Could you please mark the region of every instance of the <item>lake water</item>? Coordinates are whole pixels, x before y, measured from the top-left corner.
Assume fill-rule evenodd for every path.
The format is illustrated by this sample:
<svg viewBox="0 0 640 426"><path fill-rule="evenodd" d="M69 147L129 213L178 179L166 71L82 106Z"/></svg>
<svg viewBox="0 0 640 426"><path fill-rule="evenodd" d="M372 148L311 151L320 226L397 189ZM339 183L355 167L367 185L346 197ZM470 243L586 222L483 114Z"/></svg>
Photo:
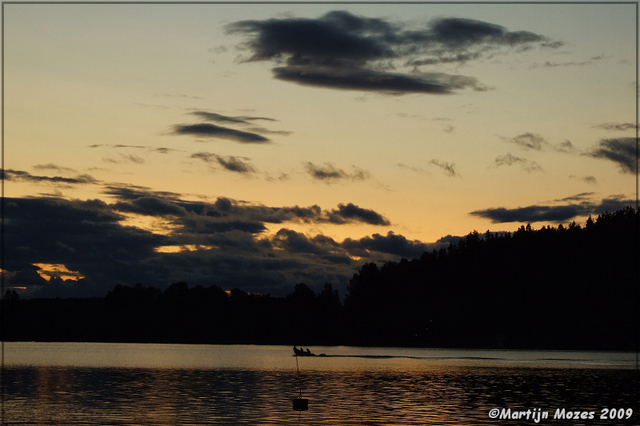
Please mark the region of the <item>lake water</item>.
<svg viewBox="0 0 640 426"><path fill-rule="evenodd" d="M636 355L632 353L545 351L471 350L334 347L313 347L313 351L326 357L298 357L300 379L291 348L282 346L65 343L25 343L4 343L4 424L47 425L376 425L508 425L544 424L551 425L603 425L638 424ZM303 397L309 399L308 411L293 411L292 399L298 396L301 388ZM491 410L498 408L498 419L490 419Z"/></svg>

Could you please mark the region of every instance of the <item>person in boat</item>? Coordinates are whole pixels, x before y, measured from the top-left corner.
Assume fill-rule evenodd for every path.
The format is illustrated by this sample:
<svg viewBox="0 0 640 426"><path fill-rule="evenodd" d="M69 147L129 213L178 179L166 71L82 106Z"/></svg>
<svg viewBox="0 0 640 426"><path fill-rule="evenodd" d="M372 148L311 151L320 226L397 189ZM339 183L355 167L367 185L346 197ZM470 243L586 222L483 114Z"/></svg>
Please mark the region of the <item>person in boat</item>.
<svg viewBox="0 0 640 426"><path fill-rule="evenodd" d="M311 352L309 348L307 348L306 351L307 354L310 355L311 355Z"/></svg>

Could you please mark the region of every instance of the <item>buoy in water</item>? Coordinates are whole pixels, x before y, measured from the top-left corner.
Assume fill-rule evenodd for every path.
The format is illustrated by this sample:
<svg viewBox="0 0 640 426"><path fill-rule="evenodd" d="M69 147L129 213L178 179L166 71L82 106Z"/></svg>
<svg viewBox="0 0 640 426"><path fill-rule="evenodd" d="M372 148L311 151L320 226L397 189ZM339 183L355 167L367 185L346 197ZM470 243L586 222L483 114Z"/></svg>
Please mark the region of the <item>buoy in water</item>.
<svg viewBox="0 0 640 426"><path fill-rule="evenodd" d="M296 411L308 411L308 399L302 397L302 386L300 377L298 359L298 355L294 346L296 362L297 374L299 386L299 393L298 398L293 398L293 409Z"/></svg>
<svg viewBox="0 0 640 426"><path fill-rule="evenodd" d="M302 398L297 398L293 399L293 409L297 411L307 411L308 409L308 399Z"/></svg>

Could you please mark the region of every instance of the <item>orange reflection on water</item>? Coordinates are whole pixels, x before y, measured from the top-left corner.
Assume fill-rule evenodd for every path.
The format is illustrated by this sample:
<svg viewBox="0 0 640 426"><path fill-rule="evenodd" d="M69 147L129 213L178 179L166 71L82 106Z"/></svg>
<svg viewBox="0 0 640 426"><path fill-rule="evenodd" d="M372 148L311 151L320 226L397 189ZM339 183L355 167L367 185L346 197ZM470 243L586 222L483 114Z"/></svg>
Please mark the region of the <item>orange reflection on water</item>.
<svg viewBox="0 0 640 426"><path fill-rule="evenodd" d="M71 369L54 369L46 367L36 367L36 381L35 404L37 409L35 411L35 418L36 424L48 424L65 425L74 420L65 415L59 417L57 410L58 407L65 407L72 403L74 392L75 377Z"/></svg>

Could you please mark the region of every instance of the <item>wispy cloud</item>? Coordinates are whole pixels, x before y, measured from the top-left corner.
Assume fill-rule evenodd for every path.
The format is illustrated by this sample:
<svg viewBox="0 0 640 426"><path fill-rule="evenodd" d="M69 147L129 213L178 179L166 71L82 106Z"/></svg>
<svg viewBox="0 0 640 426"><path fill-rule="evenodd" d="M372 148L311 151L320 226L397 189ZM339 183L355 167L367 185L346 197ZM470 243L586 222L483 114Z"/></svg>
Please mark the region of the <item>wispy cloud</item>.
<svg viewBox="0 0 640 426"><path fill-rule="evenodd" d="M66 167L59 166L52 163L47 163L49 164L42 164L34 165L33 168L37 170L51 170L59 172L69 172L74 173L78 172L74 169Z"/></svg>
<svg viewBox="0 0 640 426"><path fill-rule="evenodd" d="M447 176L452 177L460 176L459 172L455 169L455 164L453 163L444 162L436 159L432 159L429 164L433 164L437 166L443 170Z"/></svg>
<svg viewBox="0 0 640 426"><path fill-rule="evenodd" d="M127 154L120 154L120 155L124 162L129 162L137 164L144 164L145 160L137 155L131 154L125 155Z"/></svg>
<svg viewBox="0 0 640 426"><path fill-rule="evenodd" d="M636 128L636 124L634 123L614 123L610 122L608 123L602 123L595 126L593 127L596 128L601 128L608 131L622 131L635 130Z"/></svg>
<svg viewBox="0 0 640 426"><path fill-rule="evenodd" d="M181 151L176 149L164 147L157 147L137 145L115 144L92 144L87 147L92 148L109 147L115 149L142 149L146 150L150 152L155 152L163 154L166 154L173 151Z"/></svg>
<svg viewBox="0 0 640 426"><path fill-rule="evenodd" d="M544 146L549 143L541 136L530 132L527 132L511 138L507 138L508 141L517 145L526 150L534 150L538 151L542 150Z"/></svg>
<svg viewBox="0 0 640 426"><path fill-rule="evenodd" d="M397 166L403 169L412 171L417 173L430 174L430 172L424 169L418 167L412 166L402 163L398 163Z"/></svg>
<svg viewBox="0 0 640 426"><path fill-rule="evenodd" d="M184 94L176 94L160 93L153 96L165 97L170 98L183 98L200 100L205 99L202 97Z"/></svg>
<svg viewBox="0 0 640 426"><path fill-rule="evenodd" d="M603 55L599 55L583 61L576 61L558 62L546 61L541 64L535 63L530 66L530 69L544 68L551 69L549 68L566 67L580 67L593 64L594 63L601 60L608 59Z"/></svg>
<svg viewBox="0 0 640 426"><path fill-rule="evenodd" d="M339 168L336 168L332 163L325 163L324 166L319 166L307 161L305 168L310 176L314 179L323 181L327 183L333 183L342 180L364 180L370 178L370 174L368 171L352 166L354 170L351 174Z"/></svg>
<svg viewBox="0 0 640 426"><path fill-rule="evenodd" d="M266 121L278 121L272 118L252 116L228 116L201 110L189 112L189 114L197 116L207 121L210 121L222 123L245 124L249 124L253 121L257 121L261 120Z"/></svg>
<svg viewBox="0 0 640 426"><path fill-rule="evenodd" d="M33 175L25 171L6 169L0 171L2 178L7 181L18 182L26 182L40 184L65 185L67 186L71 185L96 184L100 182L100 181L87 174L78 175L74 178L56 176L52 177L48 176L39 176Z"/></svg>
<svg viewBox="0 0 640 426"><path fill-rule="evenodd" d="M583 181L589 184L593 185L597 185L597 179L593 176L590 175L586 176L580 177L573 175L569 176L570 179L578 179Z"/></svg>
<svg viewBox="0 0 640 426"><path fill-rule="evenodd" d="M511 138L503 137L501 138L505 141L514 144L525 150L543 151L547 149L551 149L558 152L571 153L577 151L570 140L566 140L558 144L553 144L539 134L531 132L526 132Z"/></svg>
<svg viewBox="0 0 640 426"><path fill-rule="evenodd" d="M514 156L510 153L506 153L508 154L502 156L498 156L495 160L496 166L500 166L507 165L507 166L518 165L528 172L537 171L544 172L543 168L536 162L520 157Z"/></svg>
<svg viewBox="0 0 640 426"><path fill-rule="evenodd" d="M255 167L248 163L249 158L232 156L223 156L212 153L200 152L191 155L191 158L200 159L208 163L214 161L216 162L225 169L229 171L246 174L256 172Z"/></svg>

